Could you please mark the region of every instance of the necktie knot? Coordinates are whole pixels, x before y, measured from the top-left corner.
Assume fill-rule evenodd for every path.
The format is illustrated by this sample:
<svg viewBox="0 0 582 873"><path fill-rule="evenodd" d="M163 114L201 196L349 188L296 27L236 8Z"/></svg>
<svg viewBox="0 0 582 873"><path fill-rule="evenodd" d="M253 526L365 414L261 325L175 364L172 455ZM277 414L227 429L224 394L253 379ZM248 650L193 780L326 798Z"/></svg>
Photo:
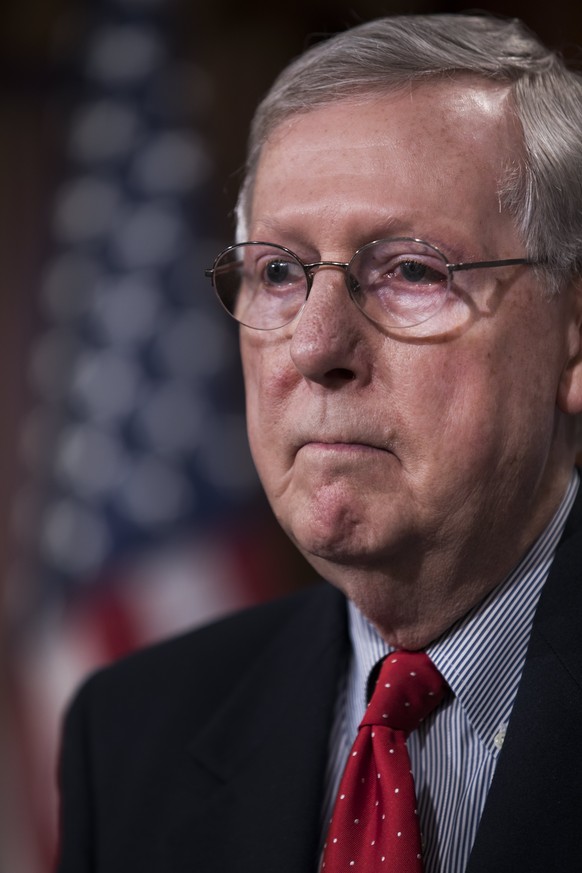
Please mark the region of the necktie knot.
<svg viewBox="0 0 582 873"><path fill-rule="evenodd" d="M388 655L382 664L374 691L360 727L382 725L409 733L416 729L419 725L442 700L446 689L446 684L442 676L425 653L400 650Z"/></svg>

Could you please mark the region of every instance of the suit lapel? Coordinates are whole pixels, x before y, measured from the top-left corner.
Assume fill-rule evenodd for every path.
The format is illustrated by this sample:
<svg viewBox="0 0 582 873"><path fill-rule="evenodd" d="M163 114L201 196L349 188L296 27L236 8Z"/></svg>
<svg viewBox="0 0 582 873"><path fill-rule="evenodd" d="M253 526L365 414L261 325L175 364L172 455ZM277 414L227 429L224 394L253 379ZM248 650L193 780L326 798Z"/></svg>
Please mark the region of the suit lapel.
<svg viewBox="0 0 582 873"><path fill-rule="evenodd" d="M191 742L183 775L188 787L179 805L181 819L168 837L166 870L176 873L197 870L220 873L230 870L277 871L281 873L303 873L316 868L323 785L331 720L347 647L344 600L335 590L326 587L319 590L288 623L250 673L246 674L199 734Z"/></svg>
<svg viewBox="0 0 582 873"><path fill-rule="evenodd" d="M582 501L579 496L540 599L523 674L506 737L466 873L545 873L549 870L572 870L572 858L580 858L582 809L582 756L580 750L582 715L582 575L581 571L582 539L579 529Z"/></svg>

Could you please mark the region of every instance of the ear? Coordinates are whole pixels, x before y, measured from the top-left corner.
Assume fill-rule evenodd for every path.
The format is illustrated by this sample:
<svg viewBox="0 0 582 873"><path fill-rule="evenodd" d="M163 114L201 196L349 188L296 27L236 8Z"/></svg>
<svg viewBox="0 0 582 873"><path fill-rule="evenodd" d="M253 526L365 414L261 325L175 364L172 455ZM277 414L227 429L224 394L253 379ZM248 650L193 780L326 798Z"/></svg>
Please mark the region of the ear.
<svg viewBox="0 0 582 873"><path fill-rule="evenodd" d="M570 304L569 322L567 336L567 359L558 384L557 404L559 409L568 415L576 415L582 412L582 281L579 281L561 292L570 296Z"/></svg>

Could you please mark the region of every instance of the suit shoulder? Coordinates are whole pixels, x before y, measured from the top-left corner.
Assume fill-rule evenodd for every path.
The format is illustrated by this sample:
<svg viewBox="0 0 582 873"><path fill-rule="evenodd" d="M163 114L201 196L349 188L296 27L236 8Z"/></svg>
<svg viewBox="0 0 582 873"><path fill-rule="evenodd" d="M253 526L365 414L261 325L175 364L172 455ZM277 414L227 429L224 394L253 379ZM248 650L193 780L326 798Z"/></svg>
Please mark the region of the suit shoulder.
<svg viewBox="0 0 582 873"><path fill-rule="evenodd" d="M207 699L222 693L225 683L243 675L269 648L275 638L296 623L298 636L305 624L319 615L339 615L344 613L344 597L329 585L321 584L290 596L242 610L207 625L141 650L94 673L85 683L76 697L77 705L103 705L127 708L129 700L138 710L154 701L165 706L173 699L202 695Z"/></svg>

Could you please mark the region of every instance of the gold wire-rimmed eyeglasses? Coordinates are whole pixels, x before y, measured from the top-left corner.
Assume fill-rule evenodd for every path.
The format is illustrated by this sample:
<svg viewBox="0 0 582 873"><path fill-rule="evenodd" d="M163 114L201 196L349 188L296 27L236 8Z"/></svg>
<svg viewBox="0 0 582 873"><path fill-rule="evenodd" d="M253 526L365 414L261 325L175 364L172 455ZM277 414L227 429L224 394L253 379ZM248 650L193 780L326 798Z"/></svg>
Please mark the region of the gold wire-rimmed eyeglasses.
<svg viewBox="0 0 582 873"><path fill-rule="evenodd" d="M536 264L527 258L517 258L451 263L437 247L420 239L397 237L377 240L360 247L348 262L320 261L305 263L291 250L281 245L259 241L242 242L229 246L219 253L211 268L205 270L223 307L240 324L258 330L275 330L288 324L296 318L308 298L316 271L323 268L339 269L343 271L348 294L356 306L372 321L385 328L410 328L428 321L453 301L453 277L456 272Z"/></svg>

